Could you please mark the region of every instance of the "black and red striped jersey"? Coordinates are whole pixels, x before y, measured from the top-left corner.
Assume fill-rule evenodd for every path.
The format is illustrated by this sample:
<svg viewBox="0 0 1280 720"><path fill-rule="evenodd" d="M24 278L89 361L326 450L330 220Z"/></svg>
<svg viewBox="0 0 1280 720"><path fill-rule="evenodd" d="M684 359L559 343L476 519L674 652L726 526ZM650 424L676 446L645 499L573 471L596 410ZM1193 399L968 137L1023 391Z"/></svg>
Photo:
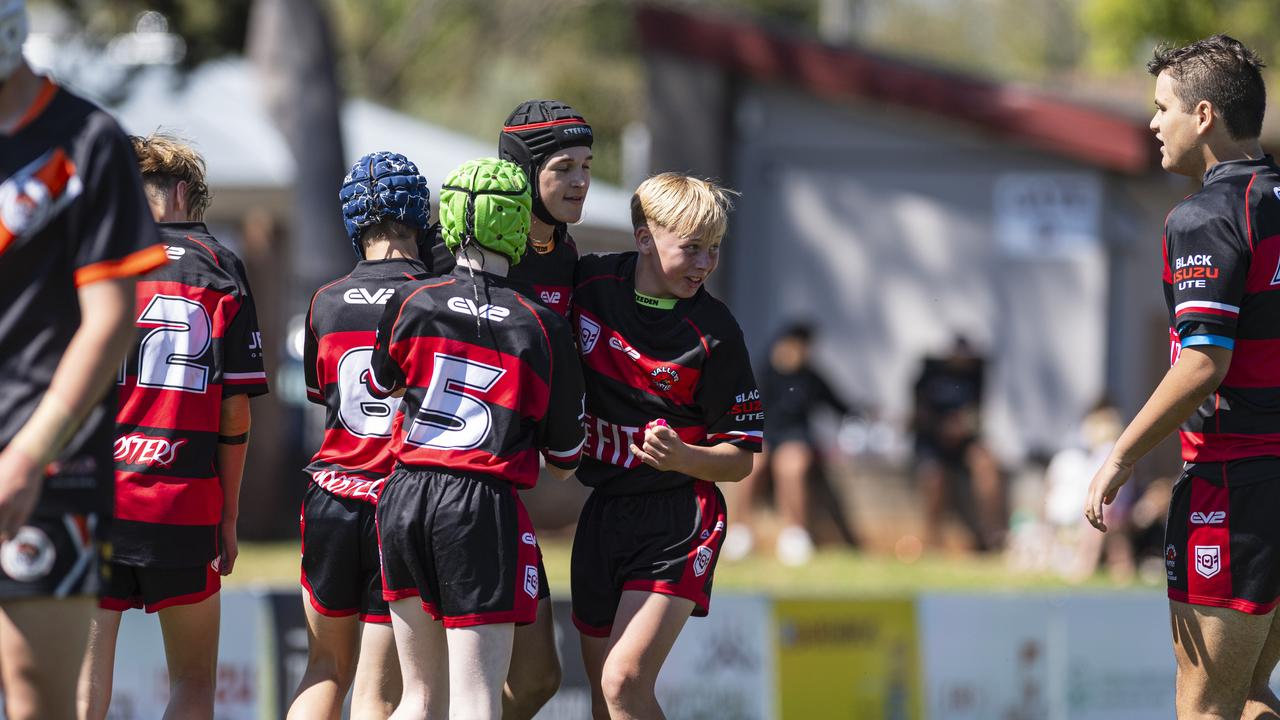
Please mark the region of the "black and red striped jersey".
<svg viewBox="0 0 1280 720"><path fill-rule="evenodd" d="M170 263L138 281L136 295L137 340L120 372L115 454L116 474L115 519L112 531L113 558L120 563L164 567L206 562L216 556L224 495L216 464L222 400L235 394L258 396L268 392L261 337L252 295L241 259L216 240L200 222L161 223L158 228Z"/></svg>
<svg viewBox="0 0 1280 720"><path fill-rule="evenodd" d="M351 273L320 288L313 297L308 313L304 339L304 370L308 399L327 408L323 443L305 470L316 484L335 495L375 502L384 480L394 467L391 445L397 400L374 397L366 386L376 333L384 308L399 286L427 275L424 264L409 259L361 260Z"/></svg>
<svg viewBox="0 0 1280 720"><path fill-rule="evenodd" d="M163 264L166 258L144 197L132 147L113 119L97 106L44 79L38 97L14 130L0 137L0 409L0 448L6 445L34 412L80 322L77 287L104 280L141 274ZM110 512L113 466L111 456L116 400L114 391L94 408L61 456L43 490L41 505L67 512Z"/></svg>
<svg viewBox="0 0 1280 720"><path fill-rule="evenodd" d="M537 300L566 318L570 316L578 252L575 242L564 225L555 228L553 248L548 252L541 255L530 245L518 263L510 268L508 280L519 284L518 289L527 296ZM433 268L436 273L447 274L455 267L455 258L440 239L439 225L431 227L432 241Z"/></svg>
<svg viewBox="0 0 1280 720"><path fill-rule="evenodd" d="M629 445L642 443L644 426L653 419L665 419L685 443L707 446L726 442L755 452L762 448L764 412L741 329L726 306L702 288L693 298L677 301L671 309L644 307L636 302L634 279L637 254L627 253L585 255L580 261L573 311L587 386L587 440L577 477L585 484L610 494L636 494L673 488L694 480L678 472L663 472L644 464L630 452Z"/></svg>
<svg viewBox="0 0 1280 720"><path fill-rule="evenodd" d="M388 304L380 323L372 362L371 387L380 395L406 387L393 446L400 466L494 476L520 487L532 487L538 478L540 452L547 462L568 470L578 466L583 440L583 379L568 322L550 309L525 297L506 279L478 271L473 279L465 267L456 267L450 274L404 285Z"/></svg>
<svg viewBox="0 0 1280 720"><path fill-rule="evenodd" d="M1223 464L1241 461L1265 475L1280 469L1280 168L1269 158L1220 162L1207 171L1202 188L1173 208L1165 223L1163 283L1170 321L1171 361L1186 347L1217 346L1233 350L1228 372L1221 384L1181 428L1182 451L1190 472L1220 478Z"/></svg>

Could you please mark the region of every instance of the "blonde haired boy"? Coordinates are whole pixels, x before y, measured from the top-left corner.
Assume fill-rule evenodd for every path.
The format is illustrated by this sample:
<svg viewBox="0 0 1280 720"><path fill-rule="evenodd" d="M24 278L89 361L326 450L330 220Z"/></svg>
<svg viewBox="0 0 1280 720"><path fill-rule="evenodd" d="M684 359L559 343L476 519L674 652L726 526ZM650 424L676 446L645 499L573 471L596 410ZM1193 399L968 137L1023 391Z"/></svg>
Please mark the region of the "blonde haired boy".
<svg viewBox="0 0 1280 720"><path fill-rule="evenodd" d="M715 483L739 481L746 476L762 443L763 413L742 332L729 310L702 286L717 266L734 193L712 182L676 172L647 178L637 189L631 202L636 252L584 256L579 263L574 312L587 389L586 410L587 440L577 477L593 490L579 520L572 558L573 612L593 693L593 714L598 718L662 717L654 692L657 674L688 617L708 613L714 568L725 531L725 502Z"/></svg>

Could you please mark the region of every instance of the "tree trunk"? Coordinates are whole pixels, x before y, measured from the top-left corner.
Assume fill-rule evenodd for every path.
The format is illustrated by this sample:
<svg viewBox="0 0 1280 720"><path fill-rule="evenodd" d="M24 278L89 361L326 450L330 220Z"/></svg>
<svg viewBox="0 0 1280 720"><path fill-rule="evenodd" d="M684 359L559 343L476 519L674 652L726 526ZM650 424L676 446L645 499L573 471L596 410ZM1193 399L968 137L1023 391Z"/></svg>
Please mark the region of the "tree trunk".
<svg viewBox="0 0 1280 720"><path fill-rule="evenodd" d="M262 100L291 153L295 168L291 206L284 215L284 247L272 258L274 306L259 308L264 327L290 328L290 319L305 313L311 293L322 284L347 272L353 261L341 220L337 196L346 168L340 126L341 97L336 78L335 51L324 4L315 0L255 0L249 19L246 51L256 70ZM300 388L301 365L284 350L289 337L283 332L272 338L280 363L273 374L273 393L254 404L265 403L261 416L279 423L262 434L273 441L252 443L244 491L254 501L243 503L240 525L245 538L286 537L296 535L295 515L306 481L300 470L318 438L305 437L302 428L307 404L303 397L284 397L286 390Z"/></svg>

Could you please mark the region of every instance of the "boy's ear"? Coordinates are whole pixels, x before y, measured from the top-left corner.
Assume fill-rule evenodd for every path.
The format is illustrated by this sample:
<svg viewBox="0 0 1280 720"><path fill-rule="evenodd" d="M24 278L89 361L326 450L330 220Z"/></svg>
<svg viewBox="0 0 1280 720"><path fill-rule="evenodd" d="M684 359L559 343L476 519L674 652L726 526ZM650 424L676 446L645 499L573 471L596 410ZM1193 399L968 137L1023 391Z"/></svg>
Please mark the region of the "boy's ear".
<svg viewBox="0 0 1280 720"><path fill-rule="evenodd" d="M642 254L648 254L652 248L653 244L653 240L652 235L647 227L642 225L633 231L637 249Z"/></svg>

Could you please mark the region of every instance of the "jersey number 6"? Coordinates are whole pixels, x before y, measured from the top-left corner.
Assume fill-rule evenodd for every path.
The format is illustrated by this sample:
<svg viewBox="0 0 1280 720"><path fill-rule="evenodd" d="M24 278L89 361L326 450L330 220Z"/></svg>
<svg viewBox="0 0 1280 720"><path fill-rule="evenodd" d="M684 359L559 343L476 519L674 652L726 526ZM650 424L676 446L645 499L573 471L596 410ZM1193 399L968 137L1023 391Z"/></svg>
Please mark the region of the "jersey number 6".
<svg viewBox="0 0 1280 720"><path fill-rule="evenodd" d="M337 365L339 396L339 418L346 429L356 436L387 438L391 436L394 416L391 402L378 399L370 393L365 383L374 349L370 346L353 348L344 353Z"/></svg>
<svg viewBox="0 0 1280 720"><path fill-rule="evenodd" d="M423 403L406 436L406 442L429 448L448 450L464 450L477 448L489 437L493 422L491 410L486 403L463 392L468 389L476 393L485 393L492 389L507 370L469 359L438 353L434 357L432 380Z"/></svg>

